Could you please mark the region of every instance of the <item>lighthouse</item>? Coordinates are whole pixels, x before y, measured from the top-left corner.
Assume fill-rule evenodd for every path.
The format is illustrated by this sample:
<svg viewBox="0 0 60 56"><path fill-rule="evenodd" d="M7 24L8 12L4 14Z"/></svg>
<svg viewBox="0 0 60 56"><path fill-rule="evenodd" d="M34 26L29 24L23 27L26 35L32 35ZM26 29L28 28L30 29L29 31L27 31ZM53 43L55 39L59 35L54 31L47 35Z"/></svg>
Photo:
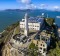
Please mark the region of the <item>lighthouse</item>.
<svg viewBox="0 0 60 56"><path fill-rule="evenodd" d="M26 12L24 19L25 17L25 24L24 35L27 36L28 36L29 29L28 28L28 14Z"/></svg>

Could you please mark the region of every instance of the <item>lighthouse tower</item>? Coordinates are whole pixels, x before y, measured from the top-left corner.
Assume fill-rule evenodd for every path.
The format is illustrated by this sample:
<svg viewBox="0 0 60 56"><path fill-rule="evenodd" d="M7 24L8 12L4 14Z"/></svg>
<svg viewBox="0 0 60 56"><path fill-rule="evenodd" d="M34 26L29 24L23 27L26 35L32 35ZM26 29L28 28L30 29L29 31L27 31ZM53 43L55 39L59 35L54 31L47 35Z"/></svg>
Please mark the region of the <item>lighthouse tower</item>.
<svg viewBox="0 0 60 56"><path fill-rule="evenodd" d="M24 19L25 17L25 24L24 35L27 36L28 36L29 29L28 28L28 14L26 12Z"/></svg>

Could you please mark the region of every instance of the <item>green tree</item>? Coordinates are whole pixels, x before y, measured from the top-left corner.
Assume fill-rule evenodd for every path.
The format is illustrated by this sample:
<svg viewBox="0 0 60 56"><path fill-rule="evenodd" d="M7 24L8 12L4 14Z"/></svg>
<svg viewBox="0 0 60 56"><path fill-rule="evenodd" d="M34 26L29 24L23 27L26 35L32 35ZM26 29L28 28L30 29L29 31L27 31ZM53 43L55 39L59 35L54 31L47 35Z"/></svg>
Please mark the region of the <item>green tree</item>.
<svg viewBox="0 0 60 56"><path fill-rule="evenodd" d="M55 49L51 49L49 55L50 56L60 56L60 49L57 42L56 43L56 48Z"/></svg>
<svg viewBox="0 0 60 56"><path fill-rule="evenodd" d="M46 25L52 26L55 21L53 18L46 18L45 21Z"/></svg>
<svg viewBox="0 0 60 56"><path fill-rule="evenodd" d="M29 49L28 56L38 56L38 54L41 55L38 51L38 47L33 43L31 43L29 47Z"/></svg>

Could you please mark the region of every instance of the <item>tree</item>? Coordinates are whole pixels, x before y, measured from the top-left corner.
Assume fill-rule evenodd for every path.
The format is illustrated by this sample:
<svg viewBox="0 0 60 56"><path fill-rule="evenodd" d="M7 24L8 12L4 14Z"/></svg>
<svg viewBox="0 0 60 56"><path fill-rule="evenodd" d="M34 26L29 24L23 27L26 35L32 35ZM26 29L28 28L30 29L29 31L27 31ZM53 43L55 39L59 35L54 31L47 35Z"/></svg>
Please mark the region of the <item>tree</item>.
<svg viewBox="0 0 60 56"><path fill-rule="evenodd" d="M45 24L49 26L52 26L55 21L53 18L46 18L45 20Z"/></svg>
<svg viewBox="0 0 60 56"><path fill-rule="evenodd" d="M57 42L56 43L56 48L55 49L51 49L49 55L50 56L60 56L60 49Z"/></svg>
<svg viewBox="0 0 60 56"><path fill-rule="evenodd" d="M38 51L38 47L32 42L30 45L28 50L27 53L28 56L39 56L37 55L42 56Z"/></svg>

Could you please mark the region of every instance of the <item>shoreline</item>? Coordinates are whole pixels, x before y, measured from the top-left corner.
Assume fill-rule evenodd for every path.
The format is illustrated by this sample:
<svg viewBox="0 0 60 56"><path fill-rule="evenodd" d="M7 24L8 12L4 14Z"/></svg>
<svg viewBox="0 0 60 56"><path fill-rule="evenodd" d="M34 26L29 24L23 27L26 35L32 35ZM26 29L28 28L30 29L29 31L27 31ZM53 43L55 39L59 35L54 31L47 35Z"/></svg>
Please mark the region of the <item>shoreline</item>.
<svg viewBox="0 0 60 56"><path fill-rule="evenodd" d="M1 34L6 31L4 29L1 33L0 31L0 35Z"/></svg>

